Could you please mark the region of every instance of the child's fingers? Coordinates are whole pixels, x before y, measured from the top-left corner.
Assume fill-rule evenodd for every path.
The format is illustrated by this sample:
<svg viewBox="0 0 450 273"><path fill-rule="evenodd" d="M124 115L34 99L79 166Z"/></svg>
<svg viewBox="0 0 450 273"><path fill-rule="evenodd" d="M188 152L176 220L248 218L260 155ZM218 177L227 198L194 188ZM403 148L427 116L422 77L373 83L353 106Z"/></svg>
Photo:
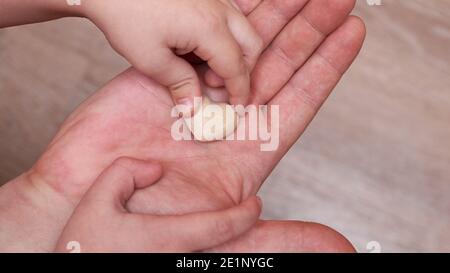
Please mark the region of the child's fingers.
<svg viewBox="0 0 450 273"><path fill-rule="evenodd" d="M251 72L256 63L263 49L264 44L262 39L259 35L255 29L244 15L238 11L232 10L228 13L228 25L231 32L240 46L245 59Z"/></svg>
<svg viewBox="0 0 450 273"><path fill-rule="evenodd" d="M194 97L200 97L202 94L198 77L193 67L185 60L177 55L169 48L162 48L153 52L151 61L140 67L136 67L152 78L168 88L175 104L185 106L187 111L192 112L194 104Z"/></svg>
<svg viewBox="0 0 450 273"><path fill-rule="evenodd" d="M233 104L241 104L246 105L249 97L250 87L250 80L249 71L240 46L226 25L221 29L211 29L210 27L199 37L198 42L199 47L195 50L195 54L207 61L210 68L223 79L228 92L230 95L230 102Z"/></svg>
<svg viewBox="0 0 450 273"><path fill-rule="evenodd" d="M164 227L166 227L164 237L170 238L176 243L174 251L196 251L209 248L221 244L237 237L249 230L255 224L259 217L261 210L261 202L259 197L253 197L234 207L220 211L195 213L181 216L162 216L157 218L162 221Z"/></svg>
<svg viewBox="0 0 450 273"><path fill-rule="evenodd" d="M262 38L258 34L254 28L243 14L238 11L233 9L229 12L227 17L228 23L229 28L232 34L240 46L243 54L244 59L247 65L249 71L252 71L257 61L263 50L264 44ZM212 87L219 87L224 85L224 80L217 75L213 70L208 70L205 76L205 80L208 85Z"/></svg>
<svg viewBox="0 0 450 273"><path fill-rule="evenodd" d="M123 157L116 160L102 173L87 193L84 198L91 201L98 200L102 200L102 204L109 204L119 203L118 205L123 208L128 200L137 188L138 189L147 187L158 181L162 174L162 167L158 163Z"/></svg>

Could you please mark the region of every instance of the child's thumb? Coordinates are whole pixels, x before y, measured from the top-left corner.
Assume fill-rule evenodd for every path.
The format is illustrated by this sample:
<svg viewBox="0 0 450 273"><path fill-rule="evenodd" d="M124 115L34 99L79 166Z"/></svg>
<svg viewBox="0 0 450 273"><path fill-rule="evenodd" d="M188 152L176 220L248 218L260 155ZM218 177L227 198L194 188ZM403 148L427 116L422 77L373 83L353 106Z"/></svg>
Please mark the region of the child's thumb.
<svg viewBox="0 0 450 273"><path fill-rule="evenodd" d="M127 201L137 189L145 188L157 182L162 174L162 167L158 162L137 160L132 158L122 157L117 159L108 167L107 167L97 179L83 198L83 200L103 200L102 205L109 205L113 208L125 207ZM118 206L111 206L113 205L120 205Z"/></svg>

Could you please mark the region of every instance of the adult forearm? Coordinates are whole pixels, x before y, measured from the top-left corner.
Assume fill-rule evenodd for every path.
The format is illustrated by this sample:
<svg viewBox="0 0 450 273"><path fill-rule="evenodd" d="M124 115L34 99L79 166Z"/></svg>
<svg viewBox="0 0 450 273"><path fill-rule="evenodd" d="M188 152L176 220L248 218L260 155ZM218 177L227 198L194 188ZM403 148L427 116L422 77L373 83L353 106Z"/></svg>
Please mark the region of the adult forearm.
<svg viewBox="0 0 450 273"><path fill-rule="evenodd" d="M0 188L0 252L47 252L53 249L57 240L73 210L74 205L67 200L53 189L45 186L45 184L34 181L32 173L26 173L11 181Z"/></svg>
<svg viewBox="0 0 450 273"><path fill-rule="evenodd" d="M67 16L82 16L83 5L69 5L69 3L75 3L79 1L55 0L0 0L0 28L18 25L41 22L56 19Z"/></svg>

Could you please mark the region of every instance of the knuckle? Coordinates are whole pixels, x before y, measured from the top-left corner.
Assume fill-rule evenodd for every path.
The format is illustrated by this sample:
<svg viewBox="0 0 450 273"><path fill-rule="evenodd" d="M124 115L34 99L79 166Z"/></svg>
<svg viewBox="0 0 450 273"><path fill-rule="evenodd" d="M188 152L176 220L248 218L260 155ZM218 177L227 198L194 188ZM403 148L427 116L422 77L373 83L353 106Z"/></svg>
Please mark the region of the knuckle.
<svg viewBox="0 0 450 273"><path fill-rule="evenodd" d="M224 28L225 21L217 15L209 15L206 21L206 25L207 29L213 32L222 31Z"/></svg>
<svg viewBox="0 0 450 273"><path fill-rule="evenodd" d="M212 6L212 8L200 9L199 10L199 16L201 24L199 25L206 27L207 29L208 30L213 31L217 31L223 29L226 22L224 13L218 8L215 7L217 6ZM214 1L209 1L212 2Z"/></svg>
<svg viewBox="0 0 450 273"><path fill-rule="evenodd" d="M128 157L123 156L118 158L113 161L112 165L116 166L120 166L120 167L129 165L132 161L132 159Z"/></svg>
<svg viewBox="0 0 450 273"><path fill-rule="evenodd" d="M299 102L306 107L310 108L311 110L316 111L320 106L323 102L323 101L326 97L326 94L321 94L323 95L316 94L310 90L302 87L297 84L293 83L288 83L288 86L293 90L292 94L294 94L294 98Z"/></svg>
<svg viewBox="0 0 450 273"><path fill-rule="evenodd" d="M185 95L186 91L186 88L182 88L188 86L192 86L196 85L197 79L195 75L186 74L188 75L183 75L179 78L175 80L171 83L169 83L169 88L173 95Z"/></svg>
<svg viewBox="0 0 450 273"><path fill-rule="evenodd" d="M241 51L235 52L237 51L230 51L227 55L226 62L228 65L226 71L221 76L225 78L226 79L232 79L234 78L243 76L248 74L248 66L247 61L246 61L244 56Z"/></svg>
<svg viewBox="0 0 450 273"><path fill-rule="evenodd" d="M120 169L127 172L128 173L132 174L131 170L133 165L136 161L135 160L128 157L120 157L116 159L115 159L111 165L112 168L115 169Z"/></svg>

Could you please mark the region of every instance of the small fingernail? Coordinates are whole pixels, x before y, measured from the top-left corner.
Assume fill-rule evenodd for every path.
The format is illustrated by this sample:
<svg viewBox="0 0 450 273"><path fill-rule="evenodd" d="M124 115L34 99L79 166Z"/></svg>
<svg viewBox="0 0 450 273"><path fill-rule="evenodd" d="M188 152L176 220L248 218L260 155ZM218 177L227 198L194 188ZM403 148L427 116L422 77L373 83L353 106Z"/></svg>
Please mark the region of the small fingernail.
<svg viewBox="0 0 450 273"><path fill-rule="evenodd" d="M177 99L177 110L179 114L184 116L185 117L189 117L191 114L193 110L193 103L191 99L187 98L180 98L182 99Z"/></svg>
<svg viewBox="0 0 450 273"><path fill-rule="evenodd" d="M187 98L180 98L182 99L178 99L177 102L180 105L188 106L189 107L193 107L193 104L191 99Z"/></svg>

